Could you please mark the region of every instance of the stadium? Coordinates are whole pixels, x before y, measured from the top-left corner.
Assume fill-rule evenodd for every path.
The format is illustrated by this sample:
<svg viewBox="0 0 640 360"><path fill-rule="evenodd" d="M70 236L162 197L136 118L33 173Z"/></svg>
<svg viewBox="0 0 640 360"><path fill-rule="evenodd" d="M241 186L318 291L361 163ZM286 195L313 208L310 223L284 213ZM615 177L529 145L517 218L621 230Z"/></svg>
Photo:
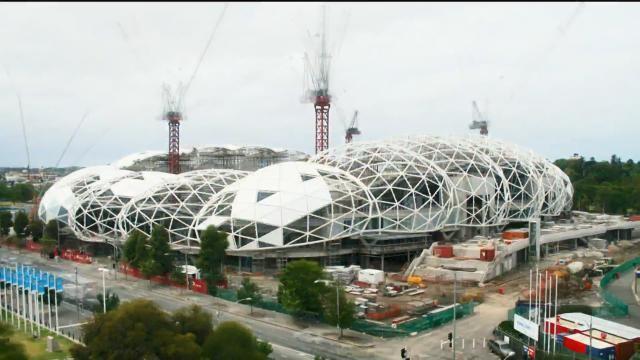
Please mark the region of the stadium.
<svg viewBox="0 0 640 360"><path fill-rule="evenodd" d="M480 235L487 237L497 234L511 224L521 224L564 215L571 209L573 189L568 177L557 167L542 157L512 144L484 137L447 137L413 136L369 142L356 142L333 148L308 158L294 152L280 151L279 154L296 154L307 161L290 161L290 156L284 156L261 167L255 162L257 170L247 170L247 161L218 161L213 153L206 163L209 168L200 168L175 175L160 171L134 171L127 168L143 164L152 170L156 154L130 156L109 166L98 166L81 169L59 180L43 196L38 213L42 221L57 220L65 225L82 241L122 244L132 230L137 229L148 235L153 225L163 225L169 230L171 246L176 250L192 253L198 252L200 232L212 225L228 234L230 255L252 258L254 263L279 262L294 257L324 258L326 263L360 262L357 257L375 258L412 257L438 240L461 241ZM217 150L217 154L227 156L230 152ZM167 165L160 160L160 169Z"/></svg>

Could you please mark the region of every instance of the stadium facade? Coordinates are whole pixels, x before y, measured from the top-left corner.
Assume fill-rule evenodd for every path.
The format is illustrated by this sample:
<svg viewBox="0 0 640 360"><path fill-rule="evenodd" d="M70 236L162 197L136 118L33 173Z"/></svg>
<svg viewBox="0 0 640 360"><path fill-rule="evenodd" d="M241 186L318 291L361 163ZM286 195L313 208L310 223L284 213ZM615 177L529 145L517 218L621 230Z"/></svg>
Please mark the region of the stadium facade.
<svg viewBox="0 0 640 360"><path fill-rule="evenodd" d="M297 257L342 257L363 254L375 257L393 252L407 254L423 249L434 236L450 238L497 233L510 223L536 221L543 217L557 217L571 209L573 190L568 177L551 162L532 152L504 142L484 137L451 138L424 136L379 141L357 142L328 150L308 159L296 152L280 151L307 161L290 161L292 156L274 157L268 162L220 161L211 151L207 169L193 170L175 176L159 171L132 171L136 167L153 169L156 154L134 155L109 166L97 166L78 170L55 183L45 194L40 204L39 215L44 222L55 219L65 224L83 241L122 243L133 229L137 229L148 235L155 224L164 225L169 231L173 249L197 252L200 232L212 224L228 234L230 254L259 259ZM229 154L217 147L216 154ZM232 148L238 154L242 148Z"/></svg>

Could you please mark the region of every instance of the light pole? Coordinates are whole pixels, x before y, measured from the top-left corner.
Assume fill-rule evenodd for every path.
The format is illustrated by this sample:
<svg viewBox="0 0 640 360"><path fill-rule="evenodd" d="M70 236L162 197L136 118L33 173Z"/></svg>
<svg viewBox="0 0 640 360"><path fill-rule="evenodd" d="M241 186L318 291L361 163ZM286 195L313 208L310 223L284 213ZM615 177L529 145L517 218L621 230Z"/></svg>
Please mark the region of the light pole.
<svg viewBox="0 0 640 360"><path fill-rule="evenodd" d="M456 303L457 299L456 296L457 275L456 271L453 271L454 278L453 295L453 336L452 340L453 360L457 359L456 358Z"/></svg>
<svg viewBox="0 0 640 360"><path fill-rule="evenodd" d="M243 301L249 301L250 307L250 314L252 314L252 309L253 299L250 297L247 298L241 299L235 302L237 303L241 303Z"/></svg>
<svg viewBox="0 0 640 360"><path fill-rule="evenodd" d="M332 283L336 285L336 318L337 322L338 336L341 337L342 333L342 331L340 327L340 322L339 301L339 286L333 281L322 279L318 279L320 280L315 280L314 283L324 283L325 285L332 284Z"/></svg>
<svg viewBox="0 0 640 360"><path fill-rule="evenodd" d="M101 267L101 268L97 269L102 272L102 276L103 292L103 313L106 313L106 294L105 277L105 273L109 271L110 270Z"/></svg>

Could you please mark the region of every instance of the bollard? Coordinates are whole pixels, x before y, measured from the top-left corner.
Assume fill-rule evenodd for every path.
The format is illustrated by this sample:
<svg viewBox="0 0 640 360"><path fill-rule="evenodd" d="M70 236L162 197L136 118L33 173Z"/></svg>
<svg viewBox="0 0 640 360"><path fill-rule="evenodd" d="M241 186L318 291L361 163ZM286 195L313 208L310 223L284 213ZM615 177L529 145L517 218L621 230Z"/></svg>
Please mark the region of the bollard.
<svg viewBox="0 0 640 360"><path fill-rule="evenodd" d="M486 346L486 338L483 337L483 348L487 347Z"/></svg>
<svg viewBox="0 0 640 360"><path fill-rule="evenodd" d="M472 343L472 348L475 349L475 338L473 338Z"/></svg>

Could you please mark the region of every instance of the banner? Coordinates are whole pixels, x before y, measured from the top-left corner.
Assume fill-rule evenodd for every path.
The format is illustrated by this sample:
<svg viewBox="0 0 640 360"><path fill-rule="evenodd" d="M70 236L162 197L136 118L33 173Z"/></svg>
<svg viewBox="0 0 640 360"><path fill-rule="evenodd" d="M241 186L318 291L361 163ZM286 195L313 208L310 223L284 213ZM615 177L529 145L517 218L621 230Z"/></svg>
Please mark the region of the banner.
<svg viewBox="0 0 640 360"><path fill-rule="evenodd" d="M58 277L57 279L56 277L56 284L55 289L56 287L56 292L62 292L63 290L63 279Z"/></svg>
<svg viewBox="0 0 640 360"><path fill-rule="evenodd" d="M17 285L18 283L18 279L17 272L15 270L11 270L11 283Z"/></svg>
<svg viewBox="0 0 640 360"><path fill-rule="evenodd" d="M4 283L5 281L6 276L5 275L5 269L3 266L0 270L0 282Z"/></svg>
<svg viewBox="0 0 640 360"><path fill-rule="evenodd" d="M514 329L519 332L536 341L538 341L539 329L537 324L517 314L514 314Z"/></svg>
<svg viewBox="0 0 640 360"><path fill-rule="evenodd" d="M38 294L43 295L45 294L45 282L39 280L37 284L38 290L37 288Z"/></svg>
<svg viewBox="0 0 640 360"><path fill-rule="evenodd" d="M46 286L50 289L54 289L55 287L55 276L53 274L49 274L48 281L48 286Z"/></svg>

